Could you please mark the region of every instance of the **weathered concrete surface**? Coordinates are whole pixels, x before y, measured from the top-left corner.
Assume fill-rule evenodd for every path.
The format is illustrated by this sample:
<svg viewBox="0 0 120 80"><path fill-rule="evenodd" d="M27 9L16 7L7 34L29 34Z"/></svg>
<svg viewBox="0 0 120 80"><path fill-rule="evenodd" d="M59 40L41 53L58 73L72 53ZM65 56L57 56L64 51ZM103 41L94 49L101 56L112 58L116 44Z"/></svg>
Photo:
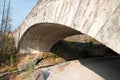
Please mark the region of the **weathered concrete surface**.
<svg viewBox="0 0 120 80"><path fill-rule="evenodd" d="M57 42L61 39L65 37L77 34L80 34L76 31L78 31L94 38L103 44L107 46L115 51L120 54L120 49L119 51L120 45L120 0L39 0L39 1L32 11L31 12L26 18L22 24L17 30L15 34L15 38L16 44L17 47L21 48L22 52L32 52L43 51L47 51ZM31 37L27 36L30 35ZM59 28L57 27L58 25L59 27Z"/></svg>
<svg viewBox="0 0 120 80"><path fill-rule="evenodd" d="M52 67L46 68L41 69L44 71L44 75L46 80L119 80L120 78L119 73L120 75L120 59L98 59L90 60L92 59L89 59L85 60L78 60L72 61L65 63L60 64Z"/></svg>

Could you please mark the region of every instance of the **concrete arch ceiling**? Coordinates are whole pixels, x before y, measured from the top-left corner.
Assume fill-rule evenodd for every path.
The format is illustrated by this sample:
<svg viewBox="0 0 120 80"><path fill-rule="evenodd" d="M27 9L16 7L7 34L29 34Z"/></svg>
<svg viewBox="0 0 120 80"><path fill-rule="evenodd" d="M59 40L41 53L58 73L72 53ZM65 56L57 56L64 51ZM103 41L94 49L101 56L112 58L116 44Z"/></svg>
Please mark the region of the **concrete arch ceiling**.
<svg viewBox="0 0 120 80"><path fill-rule="evenodd" d="M21 39L19 43L19 47L22 53L35 53L41 51L49 51L52 46L59 41L64 38L70 36L80 34L80 32L64 25L57 24L47 23L40 23L36 24L30 27L24 34Z"/></svg>

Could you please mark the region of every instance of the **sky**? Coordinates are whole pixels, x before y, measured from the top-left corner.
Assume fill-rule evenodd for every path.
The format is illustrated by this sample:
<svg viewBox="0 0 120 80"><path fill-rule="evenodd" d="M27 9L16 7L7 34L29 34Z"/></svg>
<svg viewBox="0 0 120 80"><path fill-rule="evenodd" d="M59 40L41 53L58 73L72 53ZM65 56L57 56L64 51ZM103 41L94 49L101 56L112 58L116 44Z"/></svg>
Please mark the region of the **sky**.
<svg viewBox="0 0 120 80"><path fill-rule="evenodd" d="M11 22L12 26L12 30L14 30L18 28L22 23L25 18L30 12L31 11L38 1L39 0L11 0L11 15L12 21Z"/></svg>

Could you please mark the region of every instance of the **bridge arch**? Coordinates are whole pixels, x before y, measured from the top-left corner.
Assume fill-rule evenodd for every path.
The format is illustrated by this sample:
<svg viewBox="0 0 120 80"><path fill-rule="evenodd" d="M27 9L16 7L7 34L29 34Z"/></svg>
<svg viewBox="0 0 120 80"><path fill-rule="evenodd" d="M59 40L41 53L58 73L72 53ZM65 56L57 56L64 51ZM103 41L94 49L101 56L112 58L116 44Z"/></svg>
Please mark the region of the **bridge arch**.
<svg viewBox="0 0 120 80"><path fill-rule="evenodd" d="M35 24L28 28L25 32L21 38L19 42L18 47L20 50L20 52L25 53L36 53L42 51L49 51L52 46L59 41L66 37L72 36L75 35L81 34L80 31L78 31L67 26L59 24L51 23L39 23Z"/></svg>

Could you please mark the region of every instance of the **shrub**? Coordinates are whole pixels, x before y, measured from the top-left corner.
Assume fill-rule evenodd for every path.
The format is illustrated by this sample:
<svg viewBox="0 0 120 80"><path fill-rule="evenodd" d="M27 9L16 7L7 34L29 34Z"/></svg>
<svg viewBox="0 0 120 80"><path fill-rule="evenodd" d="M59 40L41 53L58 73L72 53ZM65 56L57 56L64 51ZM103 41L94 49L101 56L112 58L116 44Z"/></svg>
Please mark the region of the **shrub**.
<svg viewBox="0 0 120 80"><path fill-rule="evenodd" d="M15 67L17 63L16 53L17 51L15 47L14 40L12 37L5 37L4 41L1 41L0 41L0 44L2 43L1 42L4 42L4 46L3 46L1 45L1 46L2 49L3 47L4 47L4 51L1 51L3 50L1 49L0 53L0 65L5 64L3 65L8 65L10 68L7 70L10 71L17 69Z"/></svg>
<svg viewBox="0 0 120 80"><path fill-rule="evenodd" d="M59 42L55 45L53 47L51 50L52 53L55 53L55 57L56 55L65 59L66 60L71 60L75 59L84 58L91 57L92 56L91 52L92 54L92 47L93 43L92 42L86 43L81 43L75 42L65 41L63 40Z"/></svg>

